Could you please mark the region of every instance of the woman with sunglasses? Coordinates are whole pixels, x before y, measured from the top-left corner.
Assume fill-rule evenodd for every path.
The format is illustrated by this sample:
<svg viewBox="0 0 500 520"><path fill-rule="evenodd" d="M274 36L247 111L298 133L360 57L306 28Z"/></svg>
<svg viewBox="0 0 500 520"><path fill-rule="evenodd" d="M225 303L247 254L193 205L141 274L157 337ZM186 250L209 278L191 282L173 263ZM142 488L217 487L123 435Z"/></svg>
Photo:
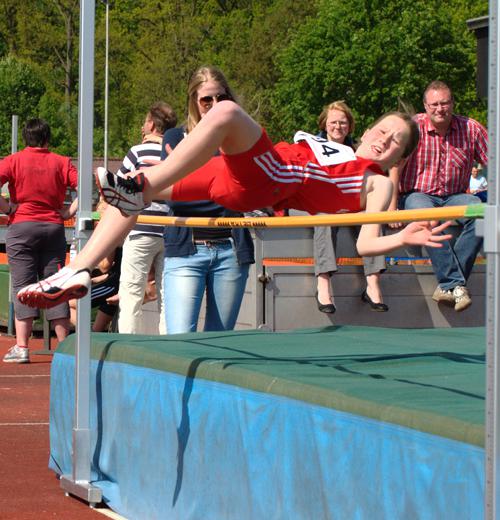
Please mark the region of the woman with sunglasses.
<svg viewBox="0 0 500 520"><path fill-rule="evenodd" d="M317 278L317 304L319 311L331 314L336 311L331 283L331 275L338 270L337 266L335 249L337 239L338 227L315 227L313 240L314 252L315 274ZM324 107L318 119L318 123L320 131L318 135L328 141L346 145L354 148L354 141L352 136L355 126L355 121L351 109L344 101L335 101ZM372 310L380 312L388 311L388 306L382 302L382 294L380 286L380 273L386 269L385 256L377 256L363 257L364 271L367 285L361 296L362 301L367 302ZM354 227L349 228L356 235L358 230Z"/></svg>
<svg viewBox="0 0 500 520"><path fill-rule="evenodd" d="M252 239L249 230L224 228L194 228L166 227L164 232L165 246L165 259L163 275L165 317L167 334L196 331L204 293L206 300L204 331L233 330L243 297L250 264L254 262L254 251ZM170 129L163 136L163 160L185 136L191 132L205 115L219 102L235 98L222 72L214 67L201 67L192 74L188 87L188 114L185 127ZM215 217L242 216L209 200L192 202L170 202L170 215L177 216Z"/></svg>

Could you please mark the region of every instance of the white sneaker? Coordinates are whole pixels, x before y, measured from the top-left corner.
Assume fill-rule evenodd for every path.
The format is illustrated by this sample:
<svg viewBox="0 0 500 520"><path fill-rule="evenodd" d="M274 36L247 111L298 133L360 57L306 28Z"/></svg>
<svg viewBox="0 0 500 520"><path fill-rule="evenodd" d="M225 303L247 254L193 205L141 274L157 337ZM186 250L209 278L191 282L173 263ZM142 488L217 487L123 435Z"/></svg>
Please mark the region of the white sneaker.
<svg viewBox="0 0 500 520"><path fill-rule="evenodd" d="M38 282L25 287L17 293L17 297L20 302L31 307L46 308L50 308L72 299L77 299L86 295L90 287L91 282L89 269L75 270L69 267L65 267L51 276Z"/></svg>
<svg viewBox="0 0 500 520"><path fill-rule="evenodd" d="M96 183L100 193L107 203L118 208L126 215L132 215L140 213L148 205L144 203L143 193L145 182L144 175L140 172L134 177L121 177L116 175L102 167L97 167L95 175Z"/></svg>
<svg viewBox="0 0 500 520"><path fill-rule="evenodd" d="M451 305L455 305L455 297L452 290L445 290L443 289L439 286L437 286L433 294L432 299L437 302L450 304Z"/></svg>
<svg viewBox="0 0 500 520"><path fill-rule="evenodd" d="M472 304L472 300L466 287L464 286L456 286L453 290L453 295L455 299L455 305L454 307L455 311L460 312L468 308Z"/></svg>
<svg viewBox="0 0 500 520"><path fill-rule="evenodd" d="M3 362L8 363L18 363L20 364L25 363L29 363L30 361L28 348L24 347L21 347L16 344L8 350L3 358Z"/></svg>

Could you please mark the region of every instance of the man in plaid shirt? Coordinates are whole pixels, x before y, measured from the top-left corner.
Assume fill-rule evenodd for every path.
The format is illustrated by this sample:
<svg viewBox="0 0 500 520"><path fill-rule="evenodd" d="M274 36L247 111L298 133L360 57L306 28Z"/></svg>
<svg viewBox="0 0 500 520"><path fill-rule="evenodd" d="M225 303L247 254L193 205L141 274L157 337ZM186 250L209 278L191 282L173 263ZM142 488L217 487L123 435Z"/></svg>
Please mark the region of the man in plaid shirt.
<svg viewBox="0 0 500 520"><path fill-rule="evenodd" d="M452 91L446 84L440 81L433 81L426 88L423 98L425 113L417 114L414 119L419 124L420 138L418 147L409 158L399 175L400 207L407 209L477 204L481 203L480 198L467 193L471 172L474 162L487 164L488 152L487 131L481 124L470 118L453 114L454 102ZM461 232L453 245L446 241L440 249L427 249L439 284L432 297L436 301L453 305L456 311L462 311L471 305L472 301L466 286L467 281L482 243L482 238L475 235L475 221L471 219L460 219Z"/></svg>

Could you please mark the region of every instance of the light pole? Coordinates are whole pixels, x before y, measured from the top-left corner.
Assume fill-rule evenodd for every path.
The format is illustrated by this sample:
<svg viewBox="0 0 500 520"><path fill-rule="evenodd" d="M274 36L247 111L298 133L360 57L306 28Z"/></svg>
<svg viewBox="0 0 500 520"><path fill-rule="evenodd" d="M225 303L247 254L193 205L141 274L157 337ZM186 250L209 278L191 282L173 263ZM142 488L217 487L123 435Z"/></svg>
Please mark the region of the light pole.
<svg viewBox="0 0 500 520"><path fill-rule="evenodd" d="M104 168L108 168L108 109L109 87L109 0L101 0L101 2L105 4L105 52L105 75L104 98Z"/></svg>

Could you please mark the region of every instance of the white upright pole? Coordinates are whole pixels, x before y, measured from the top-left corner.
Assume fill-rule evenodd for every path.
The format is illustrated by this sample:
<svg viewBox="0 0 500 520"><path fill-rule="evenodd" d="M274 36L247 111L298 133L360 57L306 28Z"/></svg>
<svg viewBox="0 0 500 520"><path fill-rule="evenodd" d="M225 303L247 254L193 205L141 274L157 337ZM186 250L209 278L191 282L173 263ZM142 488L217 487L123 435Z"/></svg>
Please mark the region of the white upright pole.
<svg viewBox="0 0 500 520"><path fill-rule="evenodd" d="M486 329L487 337L486 413L485 466L485 519L490 520L500 520L500 383L500 338L499 334L500 312L499 300L500 288L500 191L498 187L500 159L498 152L500 148L499 129L499 68L498 59L499 27L498 23L499 7L497 1L489 1L489 59L488 104L489 154L488 173L488 203L486 208L484 226L484 248L487 255L487 318Z"/></svg>
<svg viewBox="0 0 500 520"><path fill-rule="evenodd" d="M90 468L91 454L90 413L90 294L78 302L77 310L77 322L75 358L75 408L73 430L72 474L61 476L61 487L68 493L84 499L92 506L101 501L102 494L100 489L90 484L91 473ZM92 176L93 142L94 39L95 17L95 0L80 0L80 59L79 82L79 126L78 147L79 183L78 190L79 206L76 224L76 235L79 250L89 237L92 229Z"/></svg>
<svg viewBox="0 0 500 520"><path fill-rule="evenodd" d="M108 125L109 103L109 0L105 0L106 7L105 16L105 70L104 115L104 167L108 169Z"/></svg>

